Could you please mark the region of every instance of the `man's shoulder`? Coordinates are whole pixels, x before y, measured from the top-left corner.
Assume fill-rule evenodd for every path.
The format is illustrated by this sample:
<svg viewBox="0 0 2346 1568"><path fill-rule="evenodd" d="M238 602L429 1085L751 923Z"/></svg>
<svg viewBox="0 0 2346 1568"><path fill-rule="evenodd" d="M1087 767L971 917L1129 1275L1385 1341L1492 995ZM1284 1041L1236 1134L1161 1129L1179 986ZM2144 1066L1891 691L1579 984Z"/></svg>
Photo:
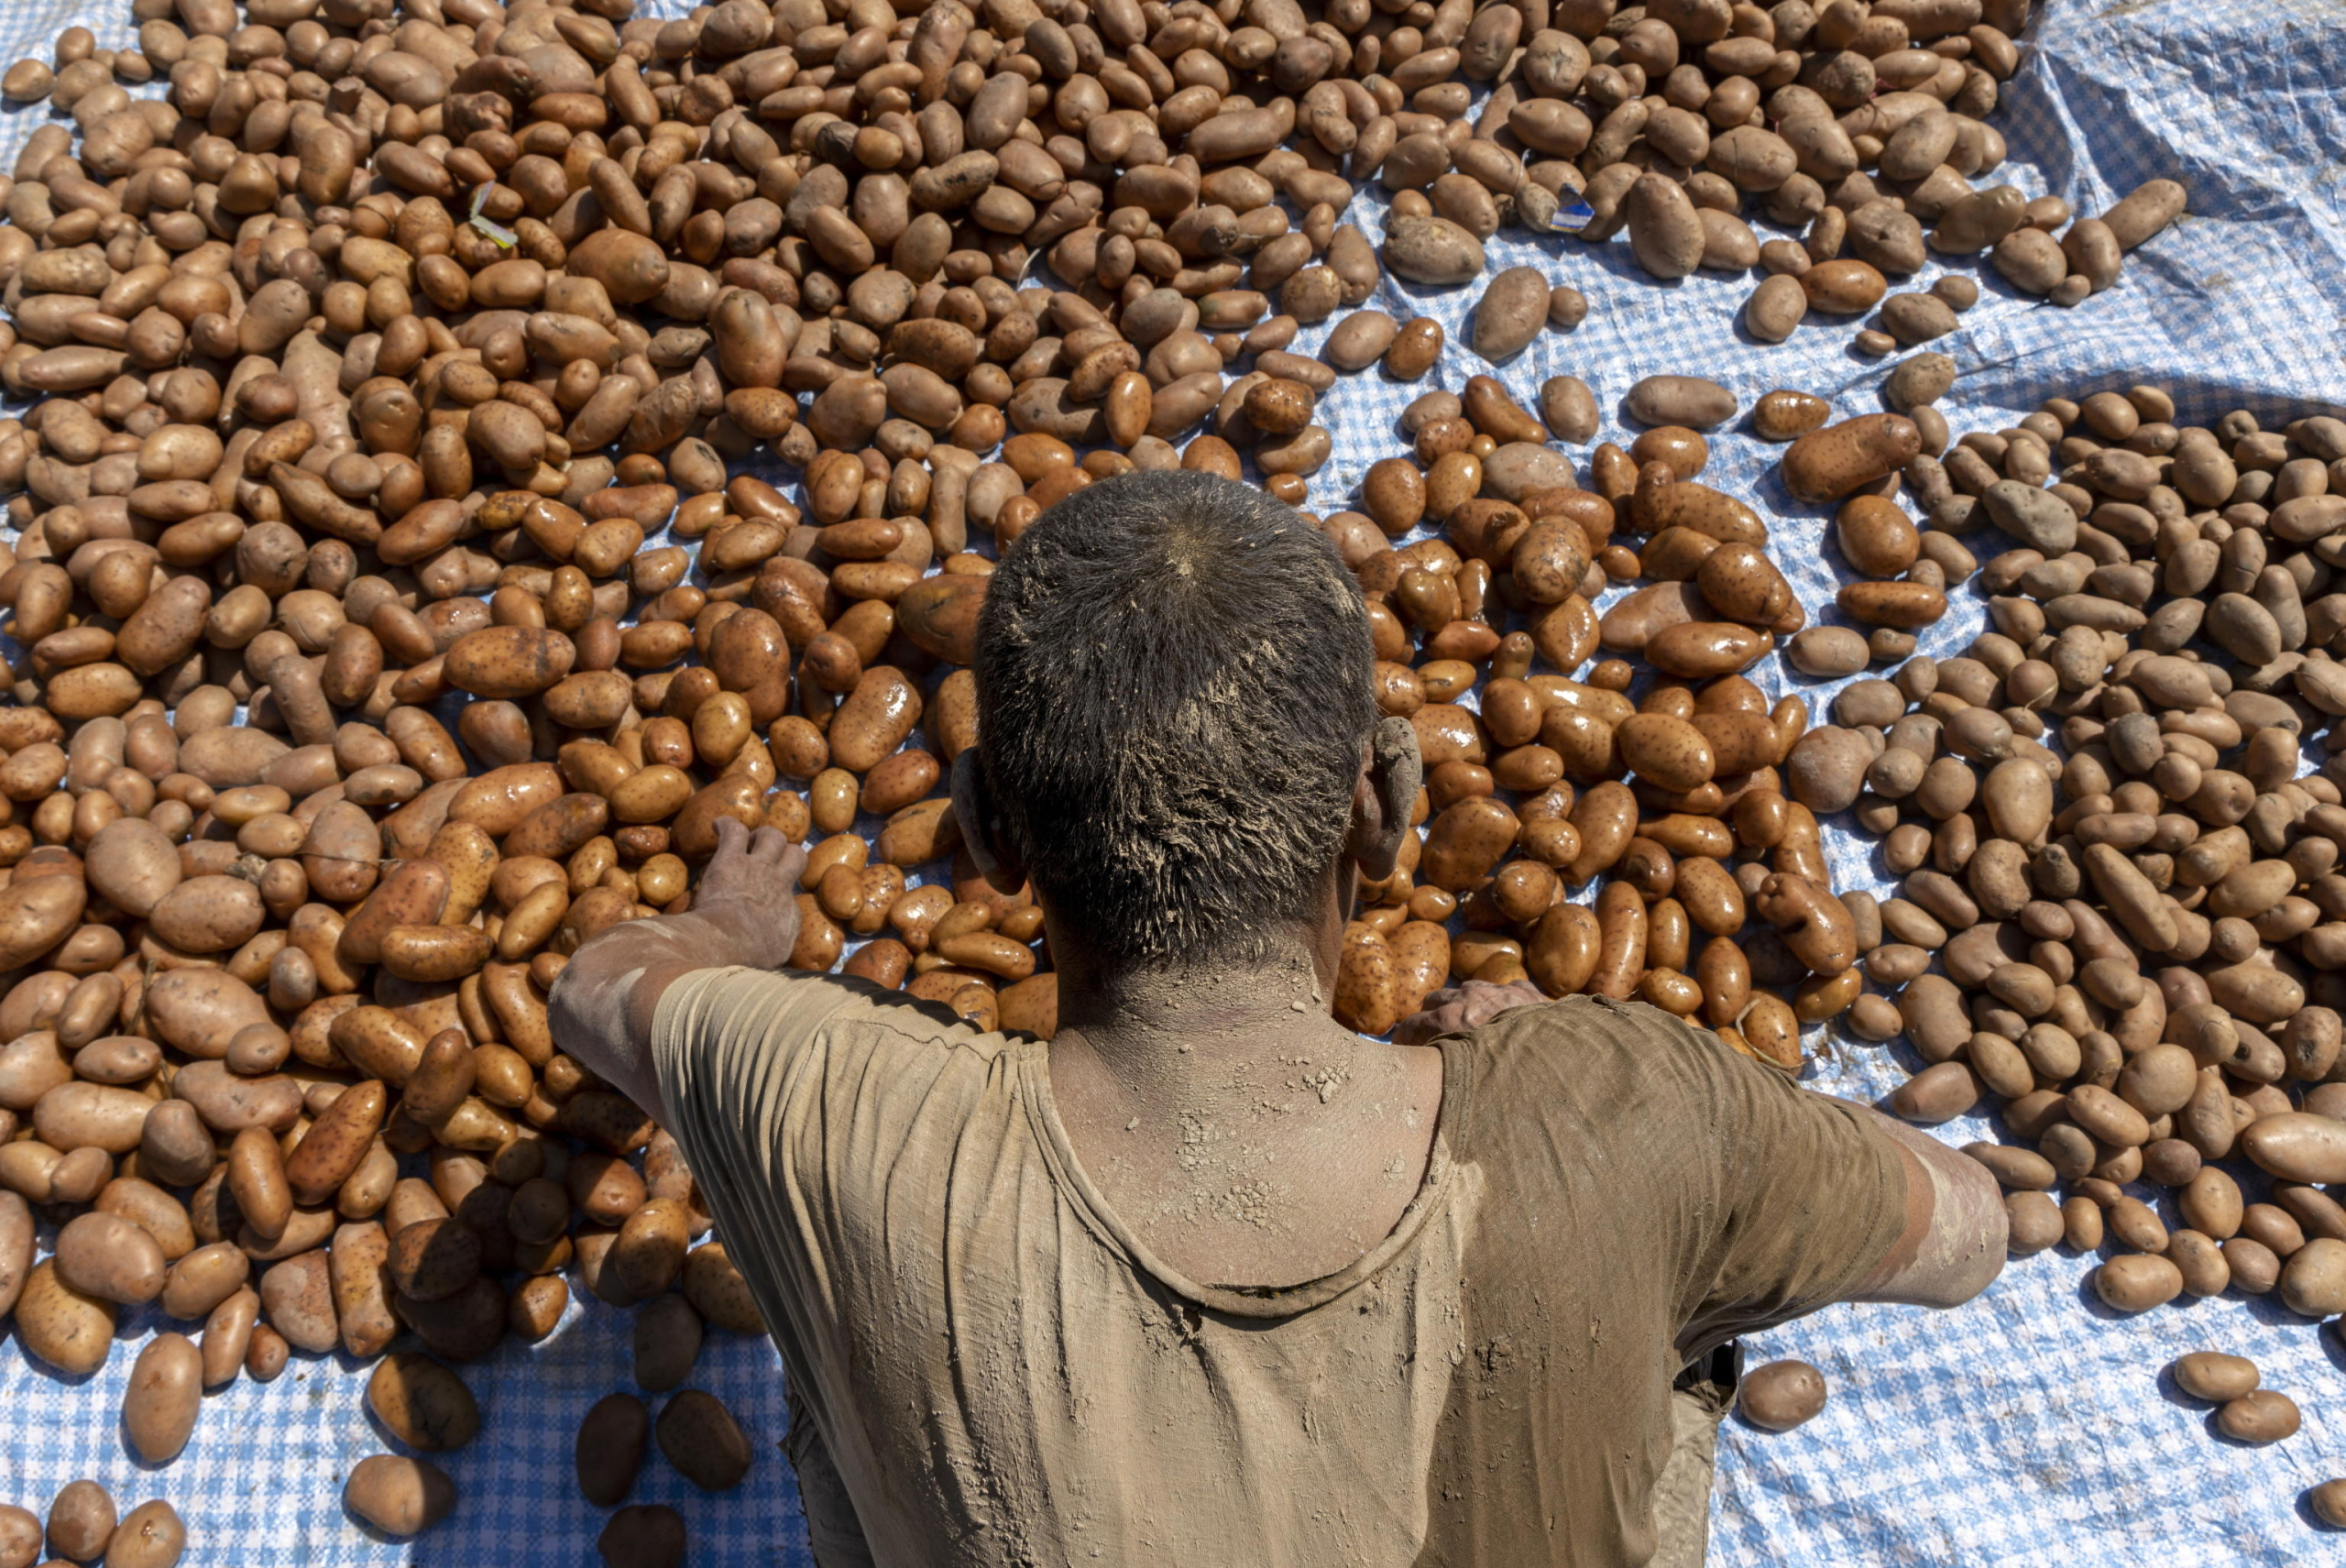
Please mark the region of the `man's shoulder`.
<svg viewBox="0 0 2346 1568"><path fill-rule="evenodd" d="M1511 1010L1464 1036L1475 1080L1476 1121L1486 1136L1505 1128L1537 1128L1540 1135L1606 1140L1620 1135L1651 1139L1661 1126L1711 1117L1740 1067L1735 1053L1717 1036L1641 1002L1577 995Z"/></svg>
<svg viewBox="0 0 2346 1568"><path fill-rule="evenodd" d="M1012 1047L1020 1037L981 1029L941 1002L927 1000L853 975L736 968L698 971L673 989L678 1010L662 1020L702 1034L747 1025L781 1025L800 1029L866 1031L993 1055Z"/></svg>
<svg viewBox="0 0 2346 1568"><path fill-rule="evenodd" d="M1464 1038L1492 1070L1553 1069L1583 1074L1614 1065L1710 1055L1729 1049L1715 1036L1646 1003L1584 995L1573 995L1510 1010L1466 1033Z"/></svg>

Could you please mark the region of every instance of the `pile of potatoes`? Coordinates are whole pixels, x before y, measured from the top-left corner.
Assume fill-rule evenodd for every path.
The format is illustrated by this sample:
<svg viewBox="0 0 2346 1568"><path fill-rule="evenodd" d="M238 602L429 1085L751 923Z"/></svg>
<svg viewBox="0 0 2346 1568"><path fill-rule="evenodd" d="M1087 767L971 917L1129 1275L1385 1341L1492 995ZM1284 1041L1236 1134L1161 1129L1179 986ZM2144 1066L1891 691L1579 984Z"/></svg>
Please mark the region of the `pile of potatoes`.
<svg viewBox="0 0 2346 1568"><path fill-rule="evenodd" d="M1482 242L1510 216L1536 230L1555 227L1561 205L1583 206L1561 225L1595 243L1624 233L1638 265L1658 280L1705 271L1767 274L1745 304L1744 326L1761 342L1783 342L1811 313L1842 319L1880 313L1857 346L1876 355L1952 333L1958 305L1936 290L1890 294L1891 280L1914 276L1929 259L1987 256L1999 273L2021 291L2069 306L2116 283L2124 257L2183 211L2185 188L2171 180L2150 181L2099 216L2076 219L2059 197L2027 198L2011 183L1978 184L2004 162L2004 138L1985 121L2015 69L2032 0L1786 0L1774 5L1697 0L1618 8L1615 0L1535 0L1478 6L1455 55L1459 72L1494 84L1471 129L1420 129L1393 142L1331 117L1324 122L1349 150L1355 179L1371 168L1395 198L1382 254L1396 275L1434 286L1464 283L1483 269ZM1472 346L1496 362L1529 342L1523 302L1496 281L1477 313ZM1801 235L1762 240L1743 216L1749 197L1770 222Z"/></svg>
<svg viewBox="0 0 2346 1568"><path fill-rule="evenodd" d="M1549 994L1636 998L1713 1027L1738 1048L1790 1072L1803 1065L1802 1025L1839 1015L1859 993L1858 934L1874 924L1869 898L1832 893L1814 813L1788 793L1781 769L1802 741L1810 715L1798 696L1770 702L1746 674L1806 625L1806 612L1767 553L1768 527L1749 504L1698 480L1710 457L1705 434L1738 412L1729 390L1701 377L1653 376L1630 388L1625 404L1645 429L1627 451L1608 441L1592 450L1586 479L1496 379L1477 375L1459 393L1428 392L1402 414L1413 452L1377 462L1364 476L1359 510L1331 513L1321 522L1368 595L1382 711L1411 720L1428 773L1419 821L1392 877L1362 889L1363 909L1347 928L1335 998L1337 1017L1372 1034L1388 1029L1435 989L1462 979L1532 981ZM1826 425L1824 401L1788 390L1761 399L1754 418L1777 439L1802 438L1787 457L1839 494L1888 481L1918 449L1914 425L1892 414ZM1541 389L1549 426L1595 427L1594 398L1584 383L1562 378ZM1647 581L1599 615L1592 605L1609 585ZM1601 879L1592 908L1571 898ZM1632 700L1640 667L1658 675ZM1428 523L1433 536L1394 545Z"/></svg>
<svg viewBox="0 0 2346 1568"><path fill-rule="evenodd" d="M2093 1281L2113 1310L2142 1312L2185 1295L2266 1294L2309 1320L2346 1313L2346 1209L2323 1187L2346 1181L2346 807L2340 804L2346 670L2333 656L2346 630L2346 422L2317 415L2267 430L2245 411L2183 426L2166 392L2142 386L2049 400L2010 430L1969 433L1942 456L1914 455L1902 478L1949 581L1977 577L1991 624L1959 658L1916 658L1845 686L1785 764L1791 796L1821 815L1849 810L1903 883L1863 943L1867 992L1847 1012L1847 1027L1866 1041L1907 1036L1926 1065L1890 1102L1910 1120L1935 1124L1991 1102L2016 1143L1969 1146L2008 1190L2013 1252L2114 1247ZM1853 565L1873 571L1915 552L1913 521L1888 499L1859 494L1843 504L1836 537ZM2127 1189L2139 1181L2166 1191L2178 1227ZM2238 1435L2279 1438L2295 1423L2242 1416ZM2330 762L2301 778L2301 748L2318 738Z"/></svg>

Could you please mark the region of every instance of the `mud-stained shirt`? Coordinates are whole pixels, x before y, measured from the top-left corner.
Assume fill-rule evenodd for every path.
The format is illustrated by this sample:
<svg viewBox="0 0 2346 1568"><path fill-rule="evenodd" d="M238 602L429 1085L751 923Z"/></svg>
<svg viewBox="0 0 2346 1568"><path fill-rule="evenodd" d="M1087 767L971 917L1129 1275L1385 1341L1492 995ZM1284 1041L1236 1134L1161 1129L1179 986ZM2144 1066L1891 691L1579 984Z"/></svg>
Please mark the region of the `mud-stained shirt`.
<svg viewBox="0 0 2346 1568"><path fill-rule="evenodd" d="M1389 1237L1342 1272L1293 1288L1235 1288L1192 1281L1163 1264L1105 1203L1071 1149L1053 1103L1045 1044L991 1034L859 981L723 969L676 981L656 1010L654 1056L671 1124L781 1351L795 1418L790 1447L821 1568L1180 1563L1181 1568L1377 1568L1643 1564L1653 1551L1650 1495L1672 1446L1670 1383L1683 1364L1716 1343L1844 1296L1885 1256L1903 1227L1904 1178L1897 1148L1854 1106L1808 1093L1650 1006L1574 998L1518 1010L1446 1040L1442 1106L1424 1182Z"/></svg>

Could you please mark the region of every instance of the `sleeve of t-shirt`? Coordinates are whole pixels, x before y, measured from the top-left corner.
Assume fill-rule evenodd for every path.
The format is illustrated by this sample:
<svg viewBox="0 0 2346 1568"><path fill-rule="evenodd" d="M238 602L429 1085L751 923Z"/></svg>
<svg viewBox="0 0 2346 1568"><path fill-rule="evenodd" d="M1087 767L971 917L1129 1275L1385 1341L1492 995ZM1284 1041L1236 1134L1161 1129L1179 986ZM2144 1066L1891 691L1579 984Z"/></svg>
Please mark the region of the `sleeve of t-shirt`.
<svg viewBox="0 0 2346 1568"><path fill-rule="evenodd" d="M829 1273L841 1231L844 1177L887 1171L909 1142L923 1136L970 1091L970 1052L953 1048L992 1042L942 1009L858 980L732 968L697 971L672 983L654 1010L652 1057L671 1126L734 1258L780 1342L794 1321L821 1319L834 1303Z"/></svg>
<svg viewBox="0 0 2346 1568"><path fill-rule="evenodd" d="M857 980L733 968L696 971L671 984L654 1010L652 1055L670 1125L729 1251L805 1398L819 1414L827 1402L826 1376L840 1351L841 1262L866 1217L858 1207L909 1152L950 1131L982 1089L985 1066L1003 1044L938 1008Z"/></svg>
<svg viewBox="0 0 2346 1568"><path fill-rule="evenodd" d="M1691 1359L1738 1334L1775 1325L1847 1296L1878 1265L1902 1234L1907 1183L1899 1150L1856 1104L1802 1090L1778 1073L1691 1029L1684 1089L1695 1101L1693 1124L1717 1130L1703 1143L1716 1165L1716 1220L1691 1253L1683 1277L1682 1353Z"/></svg>

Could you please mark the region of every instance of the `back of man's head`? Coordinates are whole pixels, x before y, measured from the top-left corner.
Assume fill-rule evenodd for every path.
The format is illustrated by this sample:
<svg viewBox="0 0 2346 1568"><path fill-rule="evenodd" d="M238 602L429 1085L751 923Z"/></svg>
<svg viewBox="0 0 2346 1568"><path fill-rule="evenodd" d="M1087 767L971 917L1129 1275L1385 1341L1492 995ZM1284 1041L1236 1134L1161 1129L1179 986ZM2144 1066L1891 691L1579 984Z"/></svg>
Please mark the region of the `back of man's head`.
<svg viewBox="0 0 2346 1568"><path fill-rule="evenodd" d="M1007 552L992 580L978 639L979 757L1007 839L1025 859L1035 887L1103 962L1168 969L1264 957L1310 914L1319 885L1343 846L1365 742L1376 722L1372 650L1363 597L1332 544L1289 508L1244 485L1189 472L1143 472L1096 483L1059 501Z"/></svg>

